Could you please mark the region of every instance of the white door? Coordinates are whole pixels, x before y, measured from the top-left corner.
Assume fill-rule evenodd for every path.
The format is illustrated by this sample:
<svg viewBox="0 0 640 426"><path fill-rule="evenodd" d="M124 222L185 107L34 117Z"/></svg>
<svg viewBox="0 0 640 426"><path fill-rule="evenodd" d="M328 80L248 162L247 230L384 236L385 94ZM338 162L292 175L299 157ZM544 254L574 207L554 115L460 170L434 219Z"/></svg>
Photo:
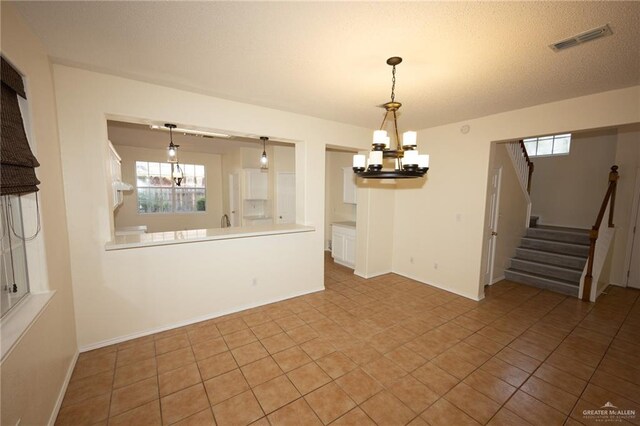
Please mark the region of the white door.
<svg viewBox="0 0 640 426"><path fill-rule="evenodd" d="M239 173L234 172L229 174L229 209L230 213L229 217L230 221L232 227L236 227L241 226L240 219L239 202L240 196L240 192Z"/></svg>
<svg viewBox="0 0 640 426"><path fill-rule="evenodd" d="M484 285L489 285L493 284L493 275L495 255L495 250L498 234L497 235L498 223L499 199L502 168L494 169L491 178L491 186L489 194L490 209L488 229L487 252L487 263L485 267Z"/></svg>
<svg viewBox="0 0 640 426"><path fill-rule="evenodd" d="M295 223L295 206L296 202L295 197L295 173L289 172L279 172L277 175L277 181L276 196L277 200L276 221L277 224Z"/></svg>
<svg viewBox="0 0 640 426"><path fill-rule="evenodd" d="M635 198L637 202L635 210L635 221L633 217L632 218L630 226L633 227L632 236L630 260L628 272L627 286L636 288L640 288L640 177L639 175L636 185L636 194Z"/></svg>

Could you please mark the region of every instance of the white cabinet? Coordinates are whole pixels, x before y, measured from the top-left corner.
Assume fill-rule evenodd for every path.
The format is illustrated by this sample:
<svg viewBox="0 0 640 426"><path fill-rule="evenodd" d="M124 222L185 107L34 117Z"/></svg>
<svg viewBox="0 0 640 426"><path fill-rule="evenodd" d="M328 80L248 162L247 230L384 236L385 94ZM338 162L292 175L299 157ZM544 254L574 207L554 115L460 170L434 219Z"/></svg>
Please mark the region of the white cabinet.
<svg viewBox="0 0 640 426"><path fill-rule="evenodd" d="M268 196L268 173L264 172L260 169L244 169L244 199L255 200L267 200Z"/></svg>
<svg viewBox="0 0 640 426"><path fill-rule="evenodd" d="M340 224L338 223L332 225L332 256L335 262L351 268L355 267L356 249L356 233L355 224L349 223Z"/></svg>
<svg viewBox="0 0 640 426"><path fill-rule="evenodd" d="M122 180L121 169L121 159L111 142L109 142L109 165L111 177L112 194L113 210L114 210L121 204L123 200L123 196L122 192L118 187Z"/></svg>
<svg viewBox="0 0 640 426"><path fill-rule="evenodd" d="M351 167L343 167L343 202L349 204L357 204L357 193L356 176Z"/></svg>

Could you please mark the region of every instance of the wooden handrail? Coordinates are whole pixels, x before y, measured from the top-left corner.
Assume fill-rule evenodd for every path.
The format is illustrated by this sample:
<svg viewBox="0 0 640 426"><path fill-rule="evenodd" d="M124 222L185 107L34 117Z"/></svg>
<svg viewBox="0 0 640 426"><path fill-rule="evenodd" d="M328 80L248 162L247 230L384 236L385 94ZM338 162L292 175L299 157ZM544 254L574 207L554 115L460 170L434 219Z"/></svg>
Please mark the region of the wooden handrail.
<svg viewBox="0 0 640 426"><path fill-rule="evenodd" d="M519 143L521 148L528 167L527 191L530 195L531 185L531 180L534 169L534 165L532 161L531 161L529 157L523 140L519 140Z"/></svg>
<svg viewBox="0 0 640 426"><path fill-rule="evenodd" d="M590 300L590 296L593 278L592 277L596 243L598 236L600 227L604 218L607 207L610 203L608 223L608 227L614 227L613 221L617 183L619 177L617 165L613 165L610 170L608 180L609 184L595 222L590 232L590 243L586 274L585 274L582 298L585 302Z"/></svg>

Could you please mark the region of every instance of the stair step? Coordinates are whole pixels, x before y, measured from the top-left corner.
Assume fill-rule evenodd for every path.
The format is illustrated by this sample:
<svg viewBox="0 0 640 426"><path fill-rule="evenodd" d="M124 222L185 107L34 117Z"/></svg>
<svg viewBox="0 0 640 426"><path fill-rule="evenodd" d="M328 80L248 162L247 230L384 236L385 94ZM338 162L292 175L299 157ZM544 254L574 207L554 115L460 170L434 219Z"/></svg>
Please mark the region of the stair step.
<svg viewBox="0 0 640 426"><path fill-rule="evenodd" d="M523 237L521 241L521 248L525 248L570 255L575 256L588 256L589 246L587 245L555 241L530 237Z"/></svg>
<svg viewBox="0 0 640 426"><path fill-rule="evenodd" d="M579 293L579 285L559 279L535 274L510 268L510 269L505 270L505 278L515 282L526 284L571 296L577 297Z"/></svg>
<svg viewBox="0 0 640 426"><path fill-rule="evenodd" d="M537 228L528 228L526 235L529 237L548 240L566 242L574 244L582 244L586 245L590 244L590 240L588 230L586 233L567 228L536 227Z"/></svg>
<svg viewBox="0 0 640 426"><path fill-rule="evenodd" d="M527 260L515 258L511 260L511 268L517 270L560 279L577 284L578 286L582 274L582 270L573 269Z"/></svg>
<svg viewBox="0 0 640 426"><path fill-rule="evenodd" d="M578 256L574 256L532 249L524 248L521 247L516 249L516 258L533 261L580 270L582 270L586 262L586 257Z"/></svg>

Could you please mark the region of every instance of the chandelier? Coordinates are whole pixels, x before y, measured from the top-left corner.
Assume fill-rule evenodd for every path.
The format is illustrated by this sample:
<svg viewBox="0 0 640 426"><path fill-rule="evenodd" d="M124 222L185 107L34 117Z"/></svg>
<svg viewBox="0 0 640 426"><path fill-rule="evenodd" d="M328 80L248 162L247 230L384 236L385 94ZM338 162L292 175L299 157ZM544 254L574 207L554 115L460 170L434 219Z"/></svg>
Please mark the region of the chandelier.
<svg viewBox="0 0 640 426"><path fill-rule="evenodd" d="M385 62L392 67L392 79L391 100L381 106L386 110L379 130L374 131L372 147L367 160L366 155L358 154L353 156L353 170L357 176L370 179L399 179L423 177L429 169L429 155L419 155L417 148L417 134L413 131L408 131L403 134L402 142L400 141L397 123L397 112L403 104L395 101L396 66L403 62L401 57L391 57ZM392 115L396 149L392 149L391 139L384 128L390 114ZM394 169L383 169L383 158L393 159Z"/></svg>

